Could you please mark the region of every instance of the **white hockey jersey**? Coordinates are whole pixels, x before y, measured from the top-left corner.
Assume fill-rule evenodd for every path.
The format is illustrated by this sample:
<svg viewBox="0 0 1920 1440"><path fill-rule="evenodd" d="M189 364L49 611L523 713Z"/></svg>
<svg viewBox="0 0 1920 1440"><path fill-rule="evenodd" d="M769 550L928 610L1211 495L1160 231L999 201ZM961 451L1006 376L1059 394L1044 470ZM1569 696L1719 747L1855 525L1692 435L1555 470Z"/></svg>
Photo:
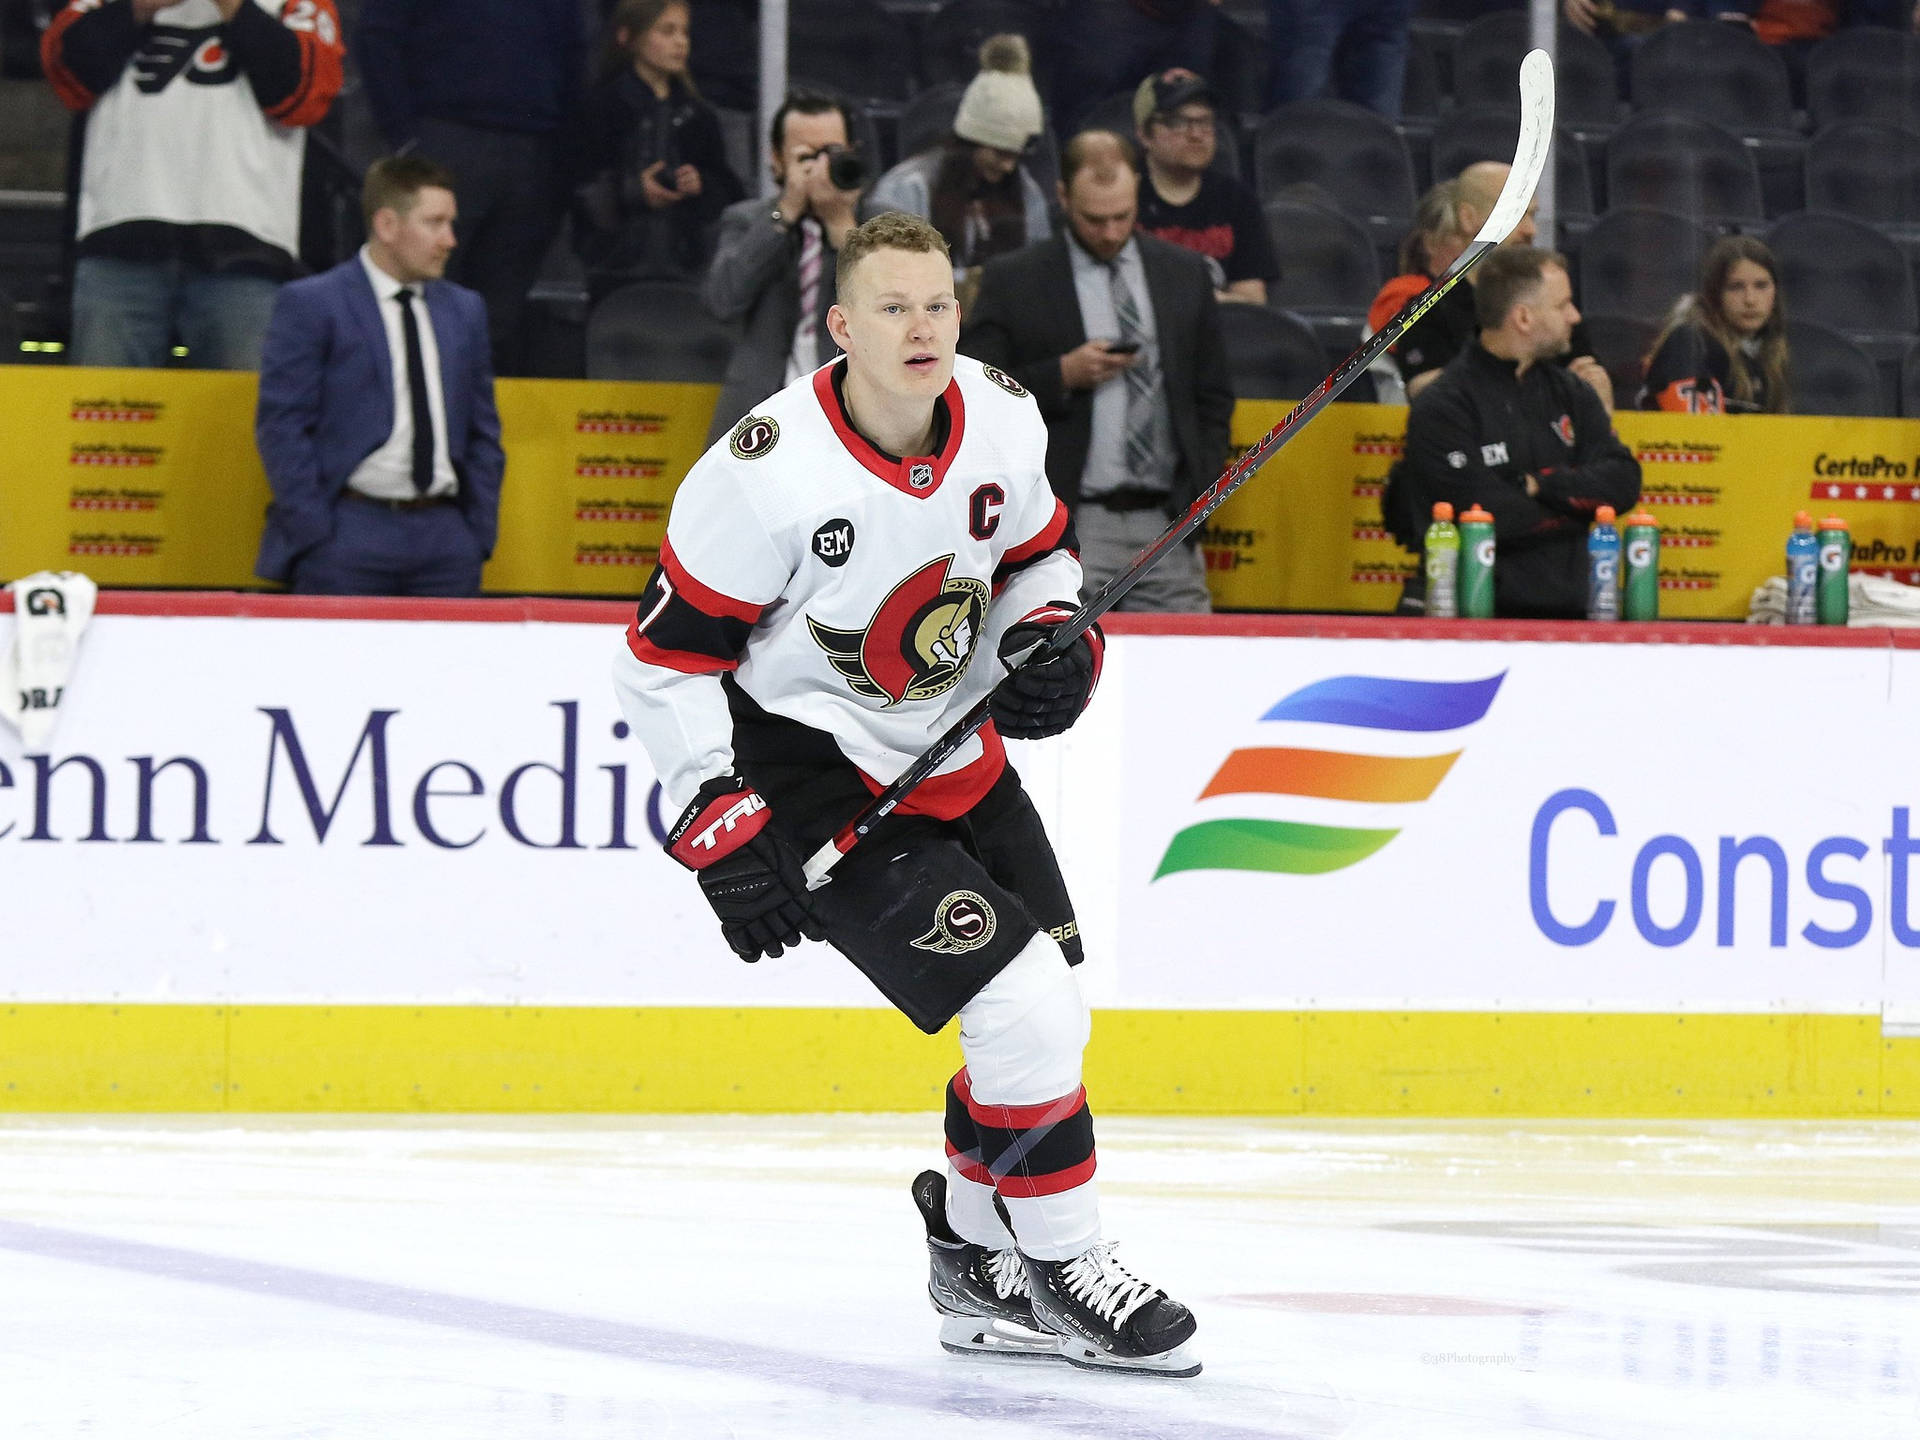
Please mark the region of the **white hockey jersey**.
<svg viewBox="0 0 1920 1440"><path fill-rule="evenodd" d="M615 663L615 683L623 711L650 754L670 804L684 807L704 780L731 769L732 723L720 676L726 673L763 709L827 733L876 790L890 781L1005 675L996 650L1007 627L1040 611L1070 612L1082 583L1066 513L1043 471L1048 432L1031 395L1004 373L960 355L945 396L934 456L884 456L851 427L834 381L844 359L806 376L760 405L697 462L676 494L660 559ZM964 813L997 779L1005 763L1003 745L990 723L900 808L947 818Z"/></svg>

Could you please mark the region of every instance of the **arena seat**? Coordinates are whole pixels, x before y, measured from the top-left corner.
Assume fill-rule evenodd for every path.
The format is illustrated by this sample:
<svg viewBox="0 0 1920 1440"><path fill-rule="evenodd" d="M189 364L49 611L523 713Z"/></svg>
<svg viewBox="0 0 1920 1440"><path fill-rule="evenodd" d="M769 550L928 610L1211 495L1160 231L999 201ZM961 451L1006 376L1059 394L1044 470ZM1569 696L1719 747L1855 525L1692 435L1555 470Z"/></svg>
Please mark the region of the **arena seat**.
<svg viewBox="0 0 1920 1440"><path fill-rule="evenodd" d="M1330 367L1326 351L1309 323L1302 318L1266 307L1232 302L1218 307L1233 389L1237 399L1300 399L1310 393L1325 377Z"/></svg>
<svg viewBox="0 0 1920 1440"><path fill-rule="evenodd" d="M1677 299L1696 290L1702 258L1714 239L1708 231L1687 217L1661 210L1628 207L1608 211L1585 235L1580 258L1580 304L1585 309L1657 321L1663 318Z"/></svg>
<svg viewBox="0 0 1920 1440"><path fill-rule="evenodd" d="M1815 45L1807 56L1806 84L1808 113L1817 131L1844 121L1870 121L1920 130L1920 37L1876 26L1843 29Z"/></svg>
<svg viewBox="0 0 1920 1440"><path fill-rule="evenodd" d="M637 380L719 384L723 379L734 341L733 330L709 314L695 285L680 282L639 281L612 291L589 311L586 326L586 376L590 379Z"/></svg>
<svg viewBox="0 0 1920 1440"><path fill-rule="evenodd" d="M1721 228L1753 227L1761 223L1764 212L1759 174L1754 158L1738 136L1707 119L1682 112L1664 111L1636 116L1617 129L1606 145L1606 188L1609 208L1628 207L1660 209L1689 216Z"/></svg>
<svg viewBox="0 0 1920 1440"><path fill-rule="evenodd" d="M1872 356L1839 332L1815 322L1789 319L1787 330L1790 359L1790 406L1792 413L1851 416L1882 416L1895 414L1896 407L1884 390L1881 373Z"/></svg>

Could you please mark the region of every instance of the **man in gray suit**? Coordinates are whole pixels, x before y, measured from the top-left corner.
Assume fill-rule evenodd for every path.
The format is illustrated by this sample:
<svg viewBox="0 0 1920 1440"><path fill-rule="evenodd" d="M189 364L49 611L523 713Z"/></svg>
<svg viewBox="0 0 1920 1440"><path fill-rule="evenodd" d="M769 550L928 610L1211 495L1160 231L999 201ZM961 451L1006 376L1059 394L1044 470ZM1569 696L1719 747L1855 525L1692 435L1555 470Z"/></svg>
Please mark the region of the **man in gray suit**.
<svg viewBox="0 0 1920 1440"><path fill-rule="evenodd" d="M1136 231L1139 171L1130 143L1109 131L1086 131L1063 149L1061 196L1067 231L988 262L973 309L963 317L960 351L1006 372L1033 394L1050 431L1046 466L1053 488L1073 513L1085 589L1088 595L1122 570L1213 482L1227 457L1234 400L1211 275L1204 257ZM1172 552L1127 595L1119 608L1204 613L1211 601L1197 540Z"/></svg>
<svg viewBox="0 0 1920 1440"><path fill-rule="evenodd" d="M702 292L708 309L722 321L743 321L742 336L734 348L710 429L709 443L726 434L752 406L839 354L824 321L836 298L835 269L839 247L856 226L860 187L842 189L833 182L830 165L836 151L850 147L852 117L844 102L821 93L790 92L776 112L771 127L770 168L782 191L772 202L754 197L731 206L723 213L716 250Z"/></svg>

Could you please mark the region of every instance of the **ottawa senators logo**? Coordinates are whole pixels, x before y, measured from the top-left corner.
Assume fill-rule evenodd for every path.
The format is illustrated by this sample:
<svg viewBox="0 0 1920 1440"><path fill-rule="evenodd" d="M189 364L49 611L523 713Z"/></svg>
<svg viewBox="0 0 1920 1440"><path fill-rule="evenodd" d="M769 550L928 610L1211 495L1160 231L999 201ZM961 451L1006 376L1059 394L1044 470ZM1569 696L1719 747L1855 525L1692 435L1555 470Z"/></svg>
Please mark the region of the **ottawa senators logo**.
<svg viewBox="0 0 1920 1440"><path fill-rule="evenodd" d="M780 426L772 417L748 415L737 424L730 437L729 449L736 458L744 460L758 458L773 450L780 437Z"/></svg>
<svg viewBox="0 0 1920 1440"><path fill-rule="evenodd" d="M1570 448L1574 446L1576 437L1573 423L1569 414L1563 413L1554 423L1553 428L1557 436L1562 440L1563 444Z"/></svg>
<svg viewBox="0 0 1920 1440"><path fill-rule="evenodd" d="M863 630L839 630L808 617L809 631L856 694L871 699L884 698L890 705L936 697L953 688L965 673L981 633L990 596L988 585L974 577L949 575L955 556L950 554L925 565L894 588Z"/></svg>
<svg viewBox="0 0 1920 1440"><path fill-rule="evenodd" d="M1022 385L1004 372L991 365L983 365L982 370L986 378L1016 398L1026 398L1029 393Z"/></svg>
<svg viewBox="0 0 1920 1440"><path fill-rule="evenodd" d="M983 897L972 891L960 890L948 894L937 907L934 925L927 933L910 942L913 947L941 954L963 954L980 948L991 941L997 929L997 920L992 908Z"/></svg>

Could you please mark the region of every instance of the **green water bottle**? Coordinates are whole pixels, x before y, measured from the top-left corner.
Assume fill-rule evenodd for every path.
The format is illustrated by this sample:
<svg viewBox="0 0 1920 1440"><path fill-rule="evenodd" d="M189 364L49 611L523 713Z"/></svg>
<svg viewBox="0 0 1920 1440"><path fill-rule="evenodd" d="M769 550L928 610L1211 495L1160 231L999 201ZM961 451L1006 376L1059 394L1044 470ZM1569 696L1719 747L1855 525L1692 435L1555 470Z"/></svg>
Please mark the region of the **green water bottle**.
<svg viewBox="0 0 1920 1440"><path fill-rule="evenodd" d="M1423 547L1426 584L1426 613L1429 617L1454 618L1458 615L1457 596L1460 556L1460 533L1454 523L1454 512L1451 503L1440 501L1433 505L1431 522L1425 534Z"/></svg>
<svg viewBox="0 0 1920 1440"><path fill-rule="evenodd" d="M1829 516L1822 520L1816 536L1818 563L1815 598L1816 622L1823 625L1846 625L1849 617L1849 575L1851 540L1847 523L1841 517Z"/></svg>
<svg viewBox="0 0 1920 1440"><path fill-rule="evenodd" d="M1659 619L1659 595L1660 532L1655 517L1641 506L1625 517L1623 534L1625 567L1624 618L1630 621L1649 621Z"/></svg>
<svg viewBox="0 0 1920 1440"><path fill-rule="evenodd" d="M1473 619L1492 618L1494 611L1495 524L1493 516L1475 503L1460 516L1458 526L1460 552L1457 608L1460 617Z"/></svg>

